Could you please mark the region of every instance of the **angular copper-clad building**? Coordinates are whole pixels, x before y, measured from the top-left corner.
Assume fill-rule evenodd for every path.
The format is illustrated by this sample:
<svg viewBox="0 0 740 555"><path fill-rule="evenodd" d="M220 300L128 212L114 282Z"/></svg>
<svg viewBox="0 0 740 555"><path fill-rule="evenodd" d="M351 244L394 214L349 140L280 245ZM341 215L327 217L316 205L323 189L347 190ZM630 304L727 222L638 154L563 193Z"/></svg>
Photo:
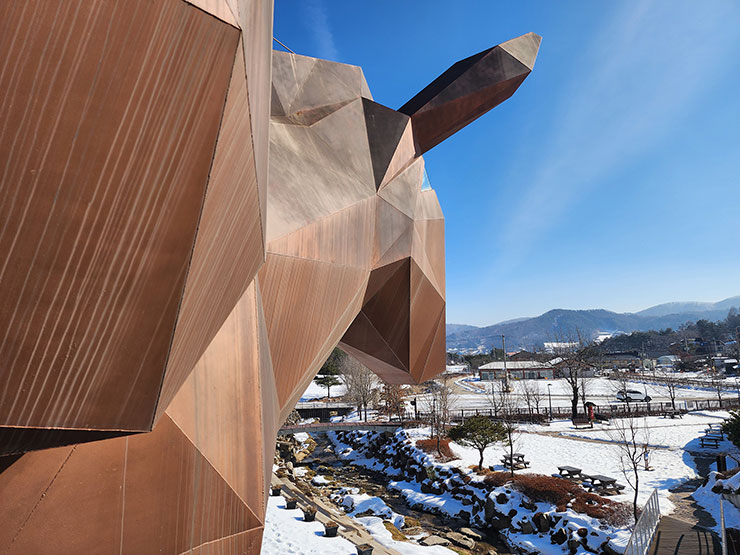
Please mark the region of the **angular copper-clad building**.
<svg viewBox="0 0 740 555"><path fill-rule="evenodd" d="M540 38L530 33L455 64L398 111L374 102L360 68L271 50L272 4L256 0L179 0L109 2L0 2L0 307L0 546L6 553L258 553L276 433L286 415L336 344L390 382L420 382L444 369L444 219L434 191L427 187L421 154L514 93L533 66Z"/></svg>

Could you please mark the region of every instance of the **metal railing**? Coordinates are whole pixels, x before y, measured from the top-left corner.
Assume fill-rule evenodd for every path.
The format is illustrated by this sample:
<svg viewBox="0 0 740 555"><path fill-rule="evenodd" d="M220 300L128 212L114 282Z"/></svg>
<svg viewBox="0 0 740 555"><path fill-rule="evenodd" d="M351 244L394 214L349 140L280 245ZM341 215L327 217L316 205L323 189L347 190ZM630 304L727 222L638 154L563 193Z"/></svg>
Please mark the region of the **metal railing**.
<svg viewBox="0 0 740 555"><path fill-rule="evenodd" d="M635 526L631 537L625 549L624 555L646 555L649 549L660 519L660 511L659 504L658 491L656 488L649 497Z"/></svg>

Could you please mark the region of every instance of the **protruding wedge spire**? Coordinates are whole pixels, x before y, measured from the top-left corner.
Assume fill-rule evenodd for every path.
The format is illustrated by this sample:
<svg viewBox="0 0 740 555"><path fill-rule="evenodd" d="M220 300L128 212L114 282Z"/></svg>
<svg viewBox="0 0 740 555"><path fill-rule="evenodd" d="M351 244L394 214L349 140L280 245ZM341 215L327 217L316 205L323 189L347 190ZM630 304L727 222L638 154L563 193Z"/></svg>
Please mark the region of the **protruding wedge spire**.
<svg viewBox="0 0 740 555"><path fill-rule="evenodd" d="M532 70L536 59L541 37L533 33L528 33L460 61L452 66L398 110L411 116L417 155L424 153L511 96Z"/></svg>

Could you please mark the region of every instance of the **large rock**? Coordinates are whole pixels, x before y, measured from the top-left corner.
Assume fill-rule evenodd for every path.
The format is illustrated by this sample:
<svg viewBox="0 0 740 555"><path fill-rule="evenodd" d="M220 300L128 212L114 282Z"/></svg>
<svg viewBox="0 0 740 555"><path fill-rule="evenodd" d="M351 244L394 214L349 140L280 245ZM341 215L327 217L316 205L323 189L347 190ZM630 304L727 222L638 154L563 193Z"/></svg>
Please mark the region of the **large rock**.
<svg viewBox="0 0 740 555"><path fill-rule="evenodd" d="M600 547L601 550L604 555L621 555L623 554L619 551L618 551L612 546L608 540L607 541L603 543Z"/></svg>
<svg viewBox="0 0 740 555"><path fill-rule="evenodd" d="M420 541L420 544L424 546L446 546L450 544L450 542L448 539L433 535L426 538Z"/></svg>
<svg viewBox="0 0 740 555"><path fill-rule="evenodd" d="M506 504L509 500L508 496L506 494L502 492L503 493L499 493L496 497L496 502L500 504Z"/></svg>
<svg viewBox="0 0 740 555"><path fill-rule="evenodd" d="M511 518L503 515L495 516L488 521L491 527L499 531L507 529L511 526Z"/></svg>
<svg viewBox="0 0 740 555"><path fill-rule="evenodd" d="M535 511L537 508L536 504L532 502L526 498L525 498L521 501L520 505L530 511Z"/></svg>
<svg viewBox="0 0 740 555"><path fill-rule="evenodd" d="M568 539L567 534L564 528L559 528L555 533L551 535L551 542L561 545Z"/></svg>
<svg viewBox="0 0 740 555"><path fill-rule="evenodd" d="M519 524L520 530L521 528L522 533L529 534L534 534L535 532L535 528L531 521L530 520L525 518Z"/></svg>
<svg viewBox="0 0 740 555"><path fill-rule="evenodd" d="M483 541L483 534L480 532L467 527L461 527L459 530L460 533L476 541Z"/></svg>
<svg viewBox="0 0 740 555"><path fill-rule="evenodd" d="M533 515L532 520L535 525L540 533L546 533L550 531L551 525L550 519L548 515L542 512L538 512Z"/></svg>
<svg viewBox="0 0 740 555"><path fill-rule="evenodd" d="M472 539L457 532L448 532L445 536L454 544L460 547L472 550L475 546L475 543Z"/></svg>
<svg viewBox="0 0 740 555"><path fill-rule="evenodd" d="M493 519L497 511L495 502L493 498L487 497L485 502L484 511L485 519L488 523L492 518Z"/></svg>

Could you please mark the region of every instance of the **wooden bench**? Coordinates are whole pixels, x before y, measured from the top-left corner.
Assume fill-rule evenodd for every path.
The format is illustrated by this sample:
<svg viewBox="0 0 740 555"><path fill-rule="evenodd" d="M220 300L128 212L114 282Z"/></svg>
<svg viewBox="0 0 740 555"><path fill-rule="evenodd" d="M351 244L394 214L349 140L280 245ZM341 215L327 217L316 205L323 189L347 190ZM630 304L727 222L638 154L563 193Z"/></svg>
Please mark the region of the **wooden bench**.
<svg viewBox="0 0 740 555"><path fill-rule="evenodd" d="M572 419L573 426L577 428L580 426L587 426L591 427L592 425L591 421L588 418L584 417L576 417Z"/></svg>
<svg viewBox="0 0 740 555"><path fill-rule="evenodd" d="M667 410L662 413L663 418L672 418L670 419L678 418L682 418L684 413L683 411L677 410Z"/></svg>
<svg viewBox="0 0 740 555"><path fill-rule="evenodd" d="M719 448L719 444L722 438L715 436L710 436L706 436L700 437L700 441L701 447Z"/></svg>
<svg viewBox="0 0 740 555"><path fill-rule="evenodd" d="M620 494L624 490L626 486L617 483L616 479L600 475L588 476L590 482L586 482L582 485L590 492L595 492L601 495L605 495Z"/></svg>
<svg viewBox="0 0 740 555"><path fill-rule="evenodd" d="M566 466L558 466L559 474L563 478L571 480L582 480L583 478L581 473L582 469L575 467L564 465Z"/></svg>
<svg viewBox="0 0 740 555"><path fill-rule="evenodd" d="M584 483L583 487L587 489L588 492L594 492L600 495L615 495L619 494L624 490L626 486L617 483L609 484L604 484Z"/></svg>
<svg viewBox="0 0 740 555"><path fill-rule="evenodd" d="M520 453L514 453L512 462L512 455L505 455L501 460L504 466L508 468L513 468L514 470L518 470L523 469L529 467L530 463L524 459L524 455Z"/></svg>

